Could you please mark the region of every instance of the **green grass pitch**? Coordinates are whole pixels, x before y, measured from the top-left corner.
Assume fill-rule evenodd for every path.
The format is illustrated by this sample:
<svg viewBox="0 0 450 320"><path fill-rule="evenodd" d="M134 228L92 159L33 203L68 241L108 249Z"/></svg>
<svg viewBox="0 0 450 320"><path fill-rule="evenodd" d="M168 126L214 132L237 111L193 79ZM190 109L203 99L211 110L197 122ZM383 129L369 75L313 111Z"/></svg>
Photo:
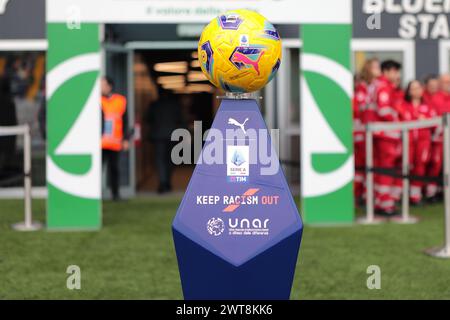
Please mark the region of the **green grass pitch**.
<svg viewBox="0 0 450 320"><path fill-rule="evenodd" d="M0 299L182 299L182 294L171 232L171 223L180 199L166 197L162 198L140 198L120 203L104 202L103 227L100 232L51 232L43 231L24 233L13 231L10 225L23 219L23 206L20 200L0 200ZM421 221L414 225L385 224L373 226L305 227L291 297L293 299L450 299L450 261L429 257L423 253L424 249L443 244L443 205L436 205L413 209L412 213L419 216ZM81 290L67 290L66 285L66 267L73 264L81 266ZM381 269L381 290L369 290L366 285L368 275L365 271L369 265L378 265ZM35 219L44 221L45 201L35 199L33 209Z"/></svg>

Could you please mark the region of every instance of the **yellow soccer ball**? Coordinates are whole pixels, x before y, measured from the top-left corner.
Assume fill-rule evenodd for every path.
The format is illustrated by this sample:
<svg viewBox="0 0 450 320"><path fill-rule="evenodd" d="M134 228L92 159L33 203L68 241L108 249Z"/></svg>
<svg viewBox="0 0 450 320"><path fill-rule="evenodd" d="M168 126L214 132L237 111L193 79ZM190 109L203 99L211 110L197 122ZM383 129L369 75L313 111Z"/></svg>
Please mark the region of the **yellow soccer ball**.
<svg viewBox="0 0 450 320"><path fill-rule="evenodd" d="M204 29L199 40L198 53L201 68L211 83L225 91L241 93L257 91L266 85L276 73L281 63L281 42L279 34L272 24L263 16L253 11L241 9L226 12L212 20Z"/></svg>

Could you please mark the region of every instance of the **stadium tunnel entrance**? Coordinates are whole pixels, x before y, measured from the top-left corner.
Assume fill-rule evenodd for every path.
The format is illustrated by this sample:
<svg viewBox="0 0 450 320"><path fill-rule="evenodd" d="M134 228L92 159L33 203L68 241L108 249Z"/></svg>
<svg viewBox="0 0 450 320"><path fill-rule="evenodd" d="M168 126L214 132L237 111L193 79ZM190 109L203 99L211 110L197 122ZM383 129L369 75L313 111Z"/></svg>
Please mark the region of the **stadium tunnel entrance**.
<svg viewBox="0 0 450 320"><path fill-rule="evenodd" d="M139 193L153 192L158 190L161 165L172 167L171 186L173 191L185 191L194 167L192 158L191 164L172 165L169 159L162 157L159 142L163 139L170 145L169 127L183 128L189 130L193 135L194 121L202 121L202 131L209 129L219 102L215 96L222 94L211 85L201 71L197 58L197 43L193 41L170 41L171 25L163 25L159 28L154 25L105 25L103 48L103 73L115 81L115 91L126 96L128 101L127 116L128 126L133 133L134 142L129 150L121 154L120 167L121 194L126 197ZM103 194L108 197L107 181L103 181ZM157 109L164 102L166 107Z"/></svg>
<svg viewBox="0 0 450 320"><path fill-rule="evenodd" d="M194 168L193 149L191 153L192 157L190 164L183 164L174 166L158 152L155 139L165 136L168 145L169 138L167 128L172 127L188 129L193 137L194 121L201 121L203 132L210 128L213 120L213 116L218 107L216 96L220 94L217 89L212 86L201 71L197 59L197 51L188 49L169 49L147 50L135 50L133 67L134 79L134 102L135 122L141 129L140 137L136 143L135 158L136 192L156 191L159 185L159 172L157 162L166 162L166 166L172 166L171 186L173 191L180 191L186 188ZM161 111L155 110L158 103L166 103ZM165 115L158 114L163 110Z"/></svg>
<svg viewBox="0 0 450 320"><path fill-rule="evenodd" d="M172 190L180 191L186 188L193 170L193 158L190 164L185 164L173 166L169 159L163 157L159 148L161 142L171 148L170 138L171 128L183 128L189 130L193 136L194 121L201 121L203 131L209 129L212 123L214 113L218 106L218 102L215 97L220 94L207 80L201 71L197 61L197 50L176 48L156 49L128 49L105 45L105 73L115 81L115 91L126 96L128 101L128 126L135 138L132 147L121 155L121 188L124 195L131 195L137 192L152 192L158 190L160 170L161 166L168 166L172 168L171 182ZM106 195L109 191L103 190Z"/></svg>

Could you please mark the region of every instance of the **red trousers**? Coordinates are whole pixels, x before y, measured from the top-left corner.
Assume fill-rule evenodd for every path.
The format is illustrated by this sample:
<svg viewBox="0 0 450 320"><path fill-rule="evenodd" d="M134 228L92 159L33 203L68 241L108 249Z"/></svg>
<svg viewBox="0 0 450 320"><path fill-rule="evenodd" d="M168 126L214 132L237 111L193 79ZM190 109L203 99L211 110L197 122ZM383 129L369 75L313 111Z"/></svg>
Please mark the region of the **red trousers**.
<svg viewBox="0 0 450 320"><path fill-rule="evenodd" d="M386 138L374 138L374 161L375 167L379 167L387 169L394 169L400 153L399 147L401 151L401 146L398 140ZM375 201L375 209L382 210L388 212L393 212L395 209L395 199L393 193L395 178L389 175L375 174L374 179Z"/></svg>
<svg viewBox="0 0 450 320"><path fill-rule="evenodd" d="M431 147L431 154L429 164L427 170L427 175L431 177L439 177L442 169L443 155L443 142L432 142ZM430 198L435 196L438 190L438 184L435 182L431 182L427 184L426 191L426 198Z"/></svg>
<svg viewBox="0 0 450 320"><path fill-rule="evenodd" d="M420 139L420 138L415 141L413 153L413 166L411 172L412 175L419 176L425 176L427 173L427 166L430 162L431 150L431 143L430 139ZM425 184L421 181L415 180L411 180L410 194L410 198L411 202L416 203L420 202L422 199L422 190Z"/></svg>
<svg viewBox="0 0 450 320"><path fill-rule="evenodd" d="M354 142L355 166L354 191L355 199L363 198L365 195L365 170L360 168L365 168L366 164L365 141L359 142Z"/></svg>

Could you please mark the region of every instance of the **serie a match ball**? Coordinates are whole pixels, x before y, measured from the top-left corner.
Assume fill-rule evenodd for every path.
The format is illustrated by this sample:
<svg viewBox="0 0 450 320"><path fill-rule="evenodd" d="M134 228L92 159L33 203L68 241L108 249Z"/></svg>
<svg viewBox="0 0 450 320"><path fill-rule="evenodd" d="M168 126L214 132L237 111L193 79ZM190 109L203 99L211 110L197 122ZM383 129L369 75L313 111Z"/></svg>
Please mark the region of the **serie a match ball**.
<svg viewBox="0 0 450 320"><path fill-rule="evenodd" d="M274 77L281 63L281 42L279 34L272 24L263 16L253 11L241 9L226 12L212 20L204 29L201 35L198 47L198 52L201 68L211 83L225 91L241 93L257 91L263 87Z"/></svg>

